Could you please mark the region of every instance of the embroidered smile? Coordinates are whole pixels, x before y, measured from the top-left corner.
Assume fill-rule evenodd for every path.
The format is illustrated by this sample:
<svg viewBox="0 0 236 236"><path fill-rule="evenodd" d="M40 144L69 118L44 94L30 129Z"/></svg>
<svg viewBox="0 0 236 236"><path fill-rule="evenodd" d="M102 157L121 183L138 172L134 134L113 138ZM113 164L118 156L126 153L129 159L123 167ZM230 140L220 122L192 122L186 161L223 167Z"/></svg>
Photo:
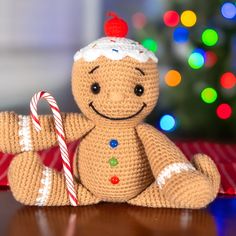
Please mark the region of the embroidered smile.
<svg viewBox="0 0 236 236"><path fill-rule="evenodd" d="M143 109L147 106L146 103L143 103L143 105L140 109L139 111L138 111L134 114L127 117L116 118L112 117L108 117L108 116L101 113L94 107L93 102L90 102L89 105L93 110L95 112L99 115L103 117L104 118L111 120L126 120L134 117L141 113Z"/></svg>

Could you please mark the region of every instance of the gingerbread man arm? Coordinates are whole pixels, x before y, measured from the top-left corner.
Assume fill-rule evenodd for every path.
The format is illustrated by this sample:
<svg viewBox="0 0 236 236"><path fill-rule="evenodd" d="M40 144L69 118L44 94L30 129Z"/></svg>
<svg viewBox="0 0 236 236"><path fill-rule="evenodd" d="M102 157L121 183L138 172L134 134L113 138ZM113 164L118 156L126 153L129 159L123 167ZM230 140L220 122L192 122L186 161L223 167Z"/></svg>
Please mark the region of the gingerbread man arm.
<svg viewBox="0 0 236 236"><path fill-rule="evenodd" d="M153 127L147 124L139 124L136 129L139 137L144 145L145 151L149 160L152 171L155 178L159 187L163 187L166 181L174 174L179 173L183 171L194 170L194 168L190 162L186 158L176 145L172 142L163 134Z"/></svg>
<svg viewBox="0 0 236 236"><path fill-rule="evenodd" d="M42 129L39 133L34 128L30 116L26 116L18 115L13 112L0 112L0 151L14 154L26 151L37 151L49 148L53 146L57 145L57 139L53 116L49 115L45 115L39 116L39 119ZM90 131L95 125L83 115L78 113L62 113L62 117L66 138L66 142L77 140Z"/></svg>

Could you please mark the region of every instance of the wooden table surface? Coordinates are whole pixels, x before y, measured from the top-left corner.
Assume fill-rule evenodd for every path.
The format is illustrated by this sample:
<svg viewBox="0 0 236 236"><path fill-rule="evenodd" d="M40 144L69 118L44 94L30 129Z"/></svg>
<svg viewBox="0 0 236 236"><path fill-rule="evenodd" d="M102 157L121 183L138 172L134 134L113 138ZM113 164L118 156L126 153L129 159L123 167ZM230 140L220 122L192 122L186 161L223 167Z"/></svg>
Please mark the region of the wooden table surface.
<svg viewBox="0 0 236 236"><path fill-rule="evenodd" d="M74 235L83 236L98 235L114 236L118 235L127 236L137 235L138 236L159 235L163 236L168 235L183 235L190 236L201 235L214 236L212 235L228 236L236 236L236 198L222 197L218 197L207 209L195 210L161 209L157 209L137 207L130 206L126 204L118 204L102 203L97 205L80 207L75 208L71 207L26 207L16 202L9 191L1 191L0 192L0 236L29 236L62 236L70 236Z"/></svg>

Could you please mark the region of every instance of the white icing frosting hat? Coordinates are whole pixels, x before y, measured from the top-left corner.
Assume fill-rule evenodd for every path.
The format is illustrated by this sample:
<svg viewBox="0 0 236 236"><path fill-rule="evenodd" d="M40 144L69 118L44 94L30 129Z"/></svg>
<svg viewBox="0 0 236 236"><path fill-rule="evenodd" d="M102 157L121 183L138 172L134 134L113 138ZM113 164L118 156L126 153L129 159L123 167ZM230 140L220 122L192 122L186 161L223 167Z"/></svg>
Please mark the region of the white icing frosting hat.
<svg viewBox="0 0 236 236"><path fill-rule="evenodd" d="M158 60L154 53L148 50L139 43L125 37L128 31L128 27L125 21L117 16L116 14L110 12L110 16L113 16L113 18L107 21L104 26L105 34L108 36L99 39L91 43L87 46L81 49L76 53L74 57L74 61L81 59L81 58L86 61L95 61L98 57L103 56L112 60L121 60L126 57L130 57L140 62L145 62L150 59L157 63Z"/></svg>

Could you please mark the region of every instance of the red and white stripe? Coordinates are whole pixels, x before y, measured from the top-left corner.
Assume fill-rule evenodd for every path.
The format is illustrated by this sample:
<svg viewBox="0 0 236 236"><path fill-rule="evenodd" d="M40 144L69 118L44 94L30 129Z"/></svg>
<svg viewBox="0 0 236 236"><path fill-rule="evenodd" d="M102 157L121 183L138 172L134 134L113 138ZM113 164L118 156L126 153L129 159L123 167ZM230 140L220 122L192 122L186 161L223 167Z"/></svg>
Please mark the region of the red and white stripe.
<svg viewBox="0 0 236 236"><path fill-rule="evenodd" d="M42 91L40 91L40 92L34 95L30 103L31 115L32 121L36 130L39 131L41 130L41 126L39 120L39 118L37 112L37 105L40 99L43 98L48 102L52 111L55 123L56 131L57 136L62 159L64 173L66 181L68 195L72 206L77 206L78 204L75 188L73 181L72 168L71 168L68 150L65 140L65 136L64 129L62 123L62 119L60 114L60 110L55 100L49 93Z"/></svg>

